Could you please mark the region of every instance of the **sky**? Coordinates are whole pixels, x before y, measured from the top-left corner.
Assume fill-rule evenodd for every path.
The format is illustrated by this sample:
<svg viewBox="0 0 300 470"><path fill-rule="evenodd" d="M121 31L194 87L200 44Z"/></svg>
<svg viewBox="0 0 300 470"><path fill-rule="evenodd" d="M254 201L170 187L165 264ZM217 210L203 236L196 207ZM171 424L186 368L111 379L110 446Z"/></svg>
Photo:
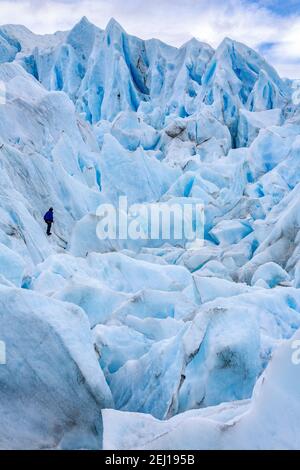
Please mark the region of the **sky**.
<svg viewBox="0 0 300 470"><path fill-rule="evenodd" d="M178 47L193 37L217 47L224 37L229 37L244 43L260 52L278 71L281 76L300 79L300 0L110 0L0 0L0 24L12 23L23 24L36 33L41 34L70 29L84 16L99 27L104 29L110 18L114 17L128 33L147 39L154 37Z"/></svg>

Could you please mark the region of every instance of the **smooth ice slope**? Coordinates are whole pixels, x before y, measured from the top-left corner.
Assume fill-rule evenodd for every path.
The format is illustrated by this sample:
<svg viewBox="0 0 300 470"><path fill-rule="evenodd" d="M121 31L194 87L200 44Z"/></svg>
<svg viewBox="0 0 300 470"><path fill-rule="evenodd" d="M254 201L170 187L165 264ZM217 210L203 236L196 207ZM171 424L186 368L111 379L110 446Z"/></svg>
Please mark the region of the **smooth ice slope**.
<svg viewBox="0 0 300 470"><path fill-rule="evenodd" d="M60 448L101 448L102 430L101 409L113 403L109 389L97 361L91 338L88 321L83 311L73 305L52 300L45 301L42 296L19 289L0 287L1 340L5 341L7 353L7 364L0 367L0 418L1 422L0 447L10 449Z"/></svg>

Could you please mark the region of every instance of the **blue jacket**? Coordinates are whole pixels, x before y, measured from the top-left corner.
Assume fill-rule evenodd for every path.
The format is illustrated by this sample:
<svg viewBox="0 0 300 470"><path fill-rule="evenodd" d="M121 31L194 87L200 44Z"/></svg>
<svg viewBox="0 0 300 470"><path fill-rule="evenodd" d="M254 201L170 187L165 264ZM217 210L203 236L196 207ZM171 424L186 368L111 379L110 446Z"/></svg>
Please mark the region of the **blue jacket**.
<svg viewBox="0 0 300 470"><path fill-rule="evenodd" d="M44 216L44 221L47 222L53 222L53 211L51 211L49 210Z"/></svg>

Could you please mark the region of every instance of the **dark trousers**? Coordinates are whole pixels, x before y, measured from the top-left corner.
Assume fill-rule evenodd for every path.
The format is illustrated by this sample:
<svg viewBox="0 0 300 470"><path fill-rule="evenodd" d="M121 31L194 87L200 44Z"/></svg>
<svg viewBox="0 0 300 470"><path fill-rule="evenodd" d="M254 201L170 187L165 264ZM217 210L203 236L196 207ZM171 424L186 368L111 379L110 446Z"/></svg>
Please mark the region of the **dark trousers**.
<svg viewBox="0 0 300 470"><path fill-rule="evenodd" d="M52 222L46 222L47 226L47 234L48 236L51 235L51 230Z"/></svg>

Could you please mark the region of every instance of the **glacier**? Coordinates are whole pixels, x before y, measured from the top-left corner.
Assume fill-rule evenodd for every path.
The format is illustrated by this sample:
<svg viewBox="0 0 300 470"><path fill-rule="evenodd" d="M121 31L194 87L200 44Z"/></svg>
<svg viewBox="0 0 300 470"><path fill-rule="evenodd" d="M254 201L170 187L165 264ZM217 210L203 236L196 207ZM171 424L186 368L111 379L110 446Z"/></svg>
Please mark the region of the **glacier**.
<svg viewBox="0 0 300 470"><path fill-rule="evenodd" d="M0 363L0 449L300 449L300 422L299 409L300 391L298 349L300 334L300 105L294 100L295 82L283 78L254 50L227 37L216 49L194 38L177 49L156 39L142 40L127 33L113 18L103 30L84 17L70 31L38 36L19 24L0 26L0 81L4 96L0 105L0 339L6 346L7 364ZM146 208L154 204L203 204L205 215L203 244L189 246L186 239L100 240L97 234L97 208L102 204L117 204L120 197ZM52 238L47 237L42 214L52 205L55 216Z"/></svg>

